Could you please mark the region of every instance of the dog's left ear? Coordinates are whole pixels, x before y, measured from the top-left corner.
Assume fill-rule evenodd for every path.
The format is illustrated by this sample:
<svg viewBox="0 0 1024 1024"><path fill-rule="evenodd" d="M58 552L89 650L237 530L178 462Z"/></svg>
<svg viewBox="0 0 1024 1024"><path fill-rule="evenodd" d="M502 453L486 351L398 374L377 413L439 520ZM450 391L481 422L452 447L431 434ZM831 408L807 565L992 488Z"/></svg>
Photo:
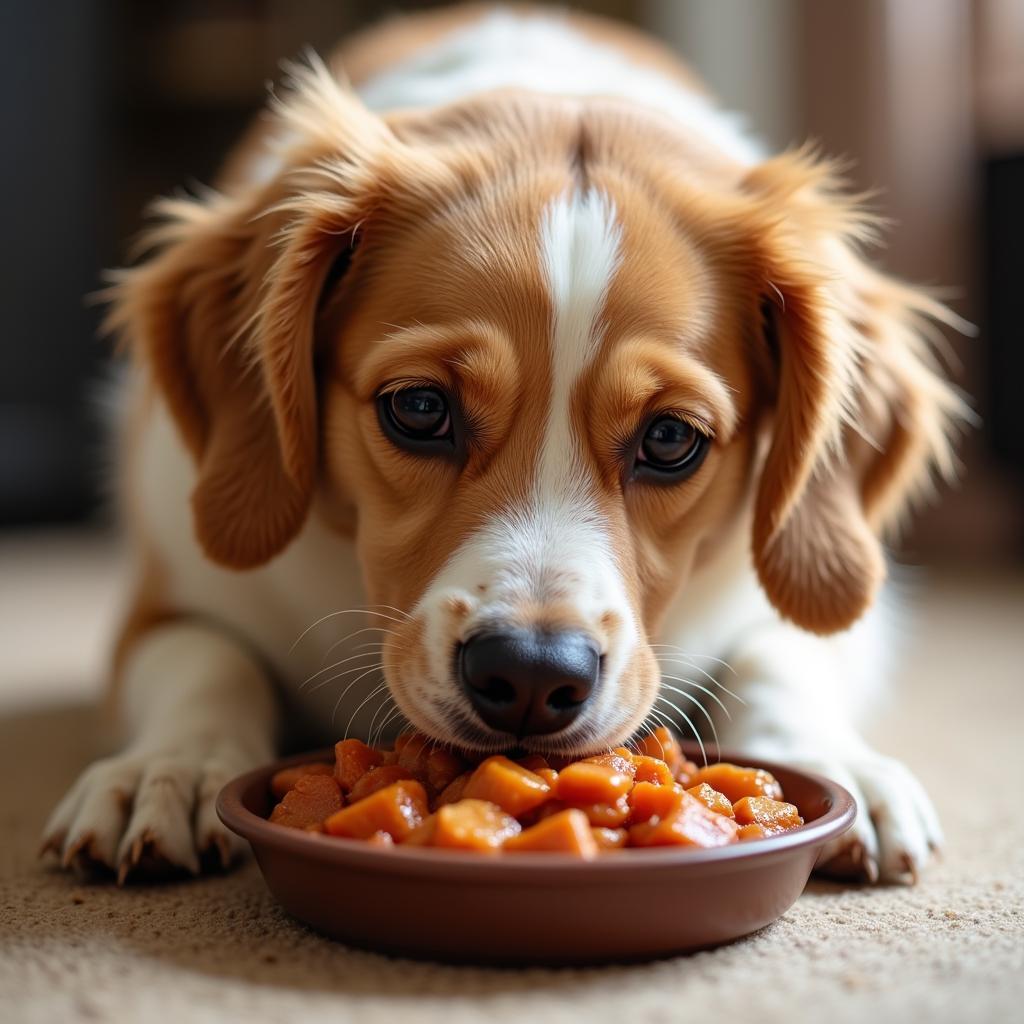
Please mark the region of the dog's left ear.
<svg viewBox="0 0 1024 1024"><path fill-rule="evenodd" d="M858 254L858 245L871 238L876 225L850 197L844 197L830 168L802 152L769 160L750 172L744 188L759 204L755 273L765 319L765 339L774 357L776 373L771 432L756 497L752 544L755 566L768 597L781 614L803 628L822 635L847 628L869 607L886 572L880 536L903 512L911 495L930 485L934 469L951 476L954 466L949 435L966 410L961 399L938 372L921 329L926 318L956 320L940 303L871 269Z"/></svg>

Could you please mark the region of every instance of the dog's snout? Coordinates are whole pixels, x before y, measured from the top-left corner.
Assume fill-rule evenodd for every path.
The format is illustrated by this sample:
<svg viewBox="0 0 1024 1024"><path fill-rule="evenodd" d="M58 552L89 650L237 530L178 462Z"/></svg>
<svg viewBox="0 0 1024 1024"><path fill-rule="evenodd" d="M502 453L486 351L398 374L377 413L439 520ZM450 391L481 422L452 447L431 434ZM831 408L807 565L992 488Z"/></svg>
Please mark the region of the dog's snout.
<svg viewBox="0 0 1024 1024"><path fill-rule="evenodd" d="M484 722L498 730L520 736L551 733L567 727L580 713L596 686L600 671L600 655L594 639L580 631L545 632L521 629L481 634L462 645L459 666L463 686L472 705Z"/></svg>

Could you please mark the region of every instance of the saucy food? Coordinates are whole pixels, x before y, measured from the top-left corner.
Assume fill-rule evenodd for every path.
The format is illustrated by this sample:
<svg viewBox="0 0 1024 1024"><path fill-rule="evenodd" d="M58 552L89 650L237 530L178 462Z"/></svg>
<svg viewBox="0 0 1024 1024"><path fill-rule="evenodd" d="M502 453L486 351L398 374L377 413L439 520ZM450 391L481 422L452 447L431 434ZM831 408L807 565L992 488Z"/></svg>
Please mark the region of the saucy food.
<svg viewBox="0 0 1024 1024"><path fill-rule="evenodd" d="M474 764L417 732L400 735L391 750L375 749L353 738L336 743L334 763L316 762L287 767L273 776L270 787L276 802L269 820L281 825L386 847L398 845L467 850L479 853L557 852L588 859L626 848L666 846L712 848L776 835L804 824L796 806L786 802L779 782L766 770L722 763L699 768L685 757L676 739L663 726L634 745L577 761L530 755L519 758L492 755Z"/></svg>

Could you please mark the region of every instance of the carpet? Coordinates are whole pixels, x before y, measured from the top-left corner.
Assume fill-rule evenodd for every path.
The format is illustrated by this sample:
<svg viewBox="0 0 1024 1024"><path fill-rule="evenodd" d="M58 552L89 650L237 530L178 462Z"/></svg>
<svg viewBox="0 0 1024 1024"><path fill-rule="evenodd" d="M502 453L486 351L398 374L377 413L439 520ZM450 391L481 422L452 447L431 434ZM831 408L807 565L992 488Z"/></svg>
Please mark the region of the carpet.
<svg viewBox="0 0 1024 1024"><path fill-rule="evenodd" d="M40 829L55 799L102 746L99 711L101 636L113 620L118 558L108 542L87 537L20 537L0 543L0 934L0 1017L9 1022L274 1021L409 1022L658 1022L723 1020L863 1022L874 1021L986 1022L1018 1019L1024 999L1024 814L1020 809L1024 707L1024 576L934 573L920 579L906 666L887 706L872 722L868 733L881 748L906 760L935 797L947 834L945 856L916 887L855 888L814 880L794 907L775 925L725 948L638 966L561 970L495 970L413 963L346 948L310 933L275 907L253 862L230 874L165 886L134 885L122 890L65 875L35 859ZM400 926L402 907L381 906Z"/></svg>

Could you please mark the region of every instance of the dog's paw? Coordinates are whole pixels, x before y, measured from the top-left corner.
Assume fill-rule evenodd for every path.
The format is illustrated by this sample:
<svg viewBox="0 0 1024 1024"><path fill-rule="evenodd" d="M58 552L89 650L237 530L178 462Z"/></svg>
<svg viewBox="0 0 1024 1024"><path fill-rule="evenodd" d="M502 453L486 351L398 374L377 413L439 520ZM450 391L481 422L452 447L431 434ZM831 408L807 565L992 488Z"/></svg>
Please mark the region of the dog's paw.
<svg viewBox="0 0 1024 1024"><path fill-rule="evenodd" d="M92 763L81 775L53 812L44 831L42 851L55 853L65 868L85 871L110 870L121 884L130 876L161 878L197 874L205 867L227 867L241 855L244 844L221 824L214 809L218 791L229 779L253 766L250 759L238 752L220 748L214 753L197 748L155 753L128 752Z"/></svg>
<svg viewBox="0 0 1024 1024"><path fill-rule="evenodd" d="M819 858L816 870L832 877L877 882L916 882L921 871L942 845L942 832L934 807L919 781L902 763L869 750L863 750L847 758L817 757L776 758L794 766L828 777L845 787L857 802L858 816L849 831L826 846Z"/></svg>

